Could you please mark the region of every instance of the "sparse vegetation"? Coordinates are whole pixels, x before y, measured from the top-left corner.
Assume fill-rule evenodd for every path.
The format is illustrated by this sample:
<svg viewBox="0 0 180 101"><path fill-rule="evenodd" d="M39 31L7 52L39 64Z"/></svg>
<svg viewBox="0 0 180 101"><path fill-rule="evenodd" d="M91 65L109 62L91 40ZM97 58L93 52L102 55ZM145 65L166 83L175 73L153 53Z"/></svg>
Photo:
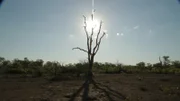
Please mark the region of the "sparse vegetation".
<svg viewBox="0 0 180 101"><path fill-rule="evenodd" d="M6 59L2 57L0 59L0 73L3 74L20 74L26 76L31 76L35 77L44 76L53 76L51 77L61 76L65 74L68 74L73 76L74 77L80 77L85 76L88 70L88 62L84 62L71 64L67 64L65 65L58 62L52 61L54 62L48 61L45 64L44 61L42 59L38 59L35 61L27 59L29 58L24 58L24 60L15 59L11 61ZM156 67L159 66L155 64L153 65L149 63L146 65L145 66L145 62L136 63L138 64L136 66L119 64L107 63L109 62L103 63L95 62L93 66L93 72L96 73L116 74L121 73L148 73L167 74L180 74L180 62L176 60L177 61L172 61L170 65L170 61L164 63L166 64L161 67Z"/></svg>
<svg viewBox="0 0 180 101"><path fill-rule="evenodd" d="M137 65L124 65L119 63L115 64L106 62L104 63L94 62L92 70L95 74L96 78L93 79L92 84L85 83L78 89L77 85L81 85L80 82L85 81L88 74L89 66L88 62L82 61L78 63L63 64L59 62L55 61L49 61L45 62L41 59L37 59L36 61L30 60L27 57L22 60L16 59L11 61L1 57L0 60L0 71L2 80L0 80L1 84L2 83L9 84L6 86L3 84L1 90L0 94L4 94L3 91L10 92L15 92L15 90L11 91L10 87L11 88L16 89L21 89L22 92L27 92L25 88L20 87L19 84L25 86L28 84L32 84L31 86L27 86L32 88L34 92L38 89L42 94L46 93L46 95L41 95L36 96L32 94L34 99L44 99L42 98L52 99L52 94L59 95L57 98L54 95L53 99L65 98L65 101L70 100L74 101L75 98L82 99L86 98L90 100L90 99L96 101L104 99L113 100L115 101L124 100L126 101L141 100L145 98L149 98L145 94L152 94L148 96L153 96L152 100L156 99L156 93L161 94L160 99L164 99L168 94L168 98L175 100L178 99L179 94L179 84L178 86L179 79L179 75L169 75L165 76L164 74L180 74L179 61L175 61L169 62L165 65L160 63L156 63L159 65L154 65L149 63L141 62L137 63ZM1 98L9 99L2 95ZM84 92L82 91L89 91L89 94ZM95 80L102 83L93 82ZM9 81L15 84L7 83ZM37 79L41 81L33 81ZM21 97L17 97L18 99L22 99ZM39 83L42 85L39 88ZM133 95L135 91L137 94ZM170 78L176 78L175 80ZM143 93L144 95L138 95ZM77 89L77 91L72 89ZM73 94L68 94L71 92ZM34 87L38 86L38 88ZM26 84L24 83L29 82ZM160 65L160 67L157 66Z"/></svg>

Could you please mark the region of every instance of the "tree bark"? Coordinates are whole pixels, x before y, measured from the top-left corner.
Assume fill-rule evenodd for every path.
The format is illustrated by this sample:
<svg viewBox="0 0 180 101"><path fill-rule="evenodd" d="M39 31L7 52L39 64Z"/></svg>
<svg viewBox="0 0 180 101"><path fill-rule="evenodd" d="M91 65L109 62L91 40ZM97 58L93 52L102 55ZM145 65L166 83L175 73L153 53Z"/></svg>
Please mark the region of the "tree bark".
<svg viewBox="0 0 180 101"><path fill-rule="evenodd" d="M90 60L89 63L88 78L86 79L89 79L90 83L91 82L93 78L93 74L92 71L94 59L94 55L92 55Z"/></svg>

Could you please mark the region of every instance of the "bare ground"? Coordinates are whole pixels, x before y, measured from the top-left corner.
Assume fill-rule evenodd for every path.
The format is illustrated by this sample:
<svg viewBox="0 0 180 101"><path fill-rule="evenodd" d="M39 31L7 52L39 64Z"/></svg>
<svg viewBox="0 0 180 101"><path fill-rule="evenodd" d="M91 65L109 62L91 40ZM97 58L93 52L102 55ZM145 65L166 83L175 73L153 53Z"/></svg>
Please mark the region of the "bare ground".
<svg viewBox="0 0 180 101"><path fill-rule="evenodd" d="M91 84L85 83L85 85L83 80L75 78L71 79L67 79L55 81L49 81L43 78L24 78L17 76L6 76L0 77L0 101L79 101L83 100L87 101L180 101L180 76L178 75L151 74L102 74L100 75L96 75L95 78Z"/></svg>

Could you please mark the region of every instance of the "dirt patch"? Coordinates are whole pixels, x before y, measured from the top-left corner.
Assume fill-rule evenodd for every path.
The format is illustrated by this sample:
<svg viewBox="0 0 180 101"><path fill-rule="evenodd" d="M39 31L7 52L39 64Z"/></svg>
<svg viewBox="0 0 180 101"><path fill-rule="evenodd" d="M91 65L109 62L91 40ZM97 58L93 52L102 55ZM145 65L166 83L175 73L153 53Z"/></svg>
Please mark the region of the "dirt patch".
<svg viewBox="0 0 180 101"><path fill-rule="evenodd" d="M91 101L180 101L180 76L174 75L147 74L101 74L95 76L94 82L91 83L87 86L83 86L84 82L84 81L80 79L76 79L62 80L54 82L55 81L49 81L43 78L27 78L17 77L12 75L7 77L1 77L0 80L0 99L3 101L81 101L85 95L88 95L86 100Z"/></svg>

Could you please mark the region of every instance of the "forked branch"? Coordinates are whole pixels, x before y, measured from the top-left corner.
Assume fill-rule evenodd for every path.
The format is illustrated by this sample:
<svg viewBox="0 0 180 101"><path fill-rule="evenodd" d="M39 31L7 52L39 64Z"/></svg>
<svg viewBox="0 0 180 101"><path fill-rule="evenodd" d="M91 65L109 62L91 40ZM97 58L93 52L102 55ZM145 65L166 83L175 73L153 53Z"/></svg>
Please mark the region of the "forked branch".
<svg viewBox="0 0 180 101"><path fill-rule="evenodd" d="M83 14L84 22L84 30L86 34L87 42L88 53L89 53L90 47L89 41L92 41L88 39L90 38L89 37L87 29L87 23L86 18Z"/></svg>
<svg viewBox="0 0 180 101"><path fill-rule="evenodd" d="M98 41L95 46L93 50L93 54L96 54L99 49L99 47L101 43L102 38L104 37L106 33L104 31L103 34Z"/></svg>
<svg viewBox="0 0 180 101"><path fill-rule="evenodd" d="M101 20L99 28L96 39L96 44L98 44L99 35L101 32L102 25L102 21Z"/></svg>
<svg viewBox="0 0 180 101"><path fill-rule="evenodd" d="M88 60L91 61L94 57L98 51L101 43L102 38L104 37L106 33L104 31L101 37L100 35L102 27L102 23L103 23L101 20L100 24L96 37L95 41L95 45L93 48L93 40L94 30L94 26L91 30L91 32L88 32L87 29L87 20L85 16L83 14L84 22L84 27L83 25L86 36L87 40L87 50L83 49L79 47L72 48L74 49L72 50L77 49L84 52L88 53ZM91 15L91 19L93 22L94 18L94 10Z"/></svg>

